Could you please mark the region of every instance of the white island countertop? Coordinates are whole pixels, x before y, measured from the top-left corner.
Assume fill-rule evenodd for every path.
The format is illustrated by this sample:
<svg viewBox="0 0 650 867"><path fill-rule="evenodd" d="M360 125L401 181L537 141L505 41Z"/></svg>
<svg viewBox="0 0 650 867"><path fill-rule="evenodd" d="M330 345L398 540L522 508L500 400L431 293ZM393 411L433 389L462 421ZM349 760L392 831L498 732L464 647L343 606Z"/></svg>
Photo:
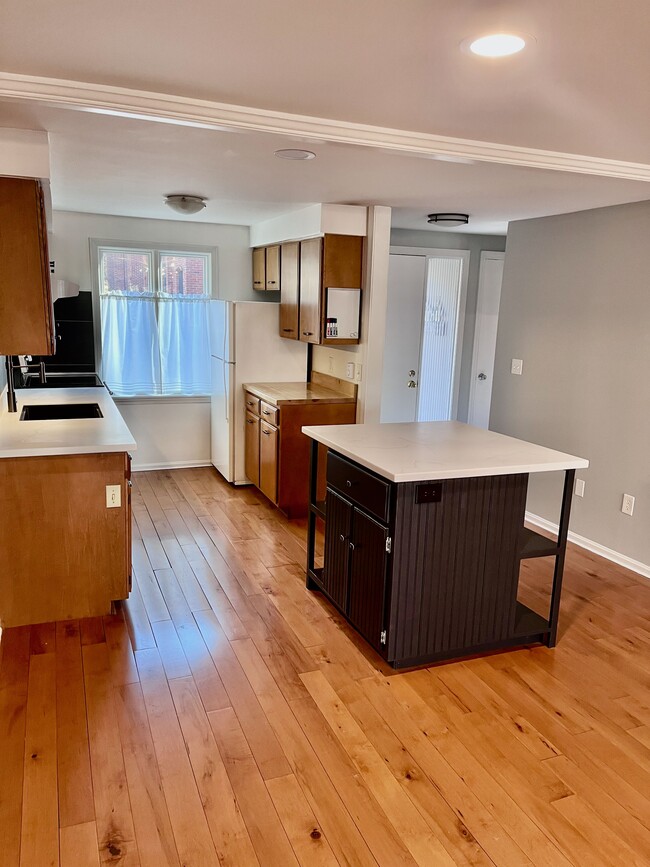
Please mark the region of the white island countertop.
<svg viewBox="0 0 650 867"><path fill-rule="evenodd" d="M453 421L433 422L305 426L301 429L304 434L393 482L403 482L556 471L589 467L588 460L500 434Z"/></svg>
<svg viewBox="0 0 650 867"><path fill-rule="evenodd" d="M0 396L0 458L12 458L48 455L64 455L111 452L129 452L136 449L136 443L108 391L103 387L73 388L17 389L16 394L18 409L16 413L8 413L6 388ZM103 418L61 419L21 421L21 413L24 405L45 404L68 404L73 403L98 403Z"/></svg>

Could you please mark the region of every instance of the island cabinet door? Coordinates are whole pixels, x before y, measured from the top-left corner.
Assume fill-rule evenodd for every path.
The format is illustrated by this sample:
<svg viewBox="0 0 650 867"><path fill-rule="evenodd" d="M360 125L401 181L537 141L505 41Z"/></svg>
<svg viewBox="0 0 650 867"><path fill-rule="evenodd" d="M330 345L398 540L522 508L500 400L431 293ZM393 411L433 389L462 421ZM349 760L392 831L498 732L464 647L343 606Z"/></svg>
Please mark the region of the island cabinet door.
<svg viewBox="0 0 650 867"><path fill-rule="evenodd" d="M323 579L323 586L326 592L342 611L347 612L347 603L349 580L350 537L353 508L350 503L328 488L326 498L326 511L327 517L325 533L325 549Z"/></svg>
<svg viewBox="0 0 650 867"><path fill-rule="evenodd" d="M381 643L388 558L387 547L388 529L356 508L353 511L350 552L348 617L350 621L366 639L371 644L379 650Z"/></svg>

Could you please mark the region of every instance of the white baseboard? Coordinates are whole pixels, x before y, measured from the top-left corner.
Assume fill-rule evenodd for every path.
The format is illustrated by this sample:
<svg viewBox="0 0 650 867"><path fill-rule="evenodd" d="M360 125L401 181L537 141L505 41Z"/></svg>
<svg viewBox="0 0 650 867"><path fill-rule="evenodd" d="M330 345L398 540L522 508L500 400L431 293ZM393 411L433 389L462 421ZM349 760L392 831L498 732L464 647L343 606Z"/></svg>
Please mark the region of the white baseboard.
<svg viewBox="0 0 650 867"><path fill-rule="evenodd" d="M568 540L593 553L639 574L650 579L650 566L640 562L580 535L569 531ZM558 525L532 513L526 511L525 520L540 528L556 534L559 530Z"/></svg>
<svg viewBox="0 0 650 867"><path fill-rule="evenodd" d="M153 470L191 468L212 466L210 460L193 460L189 461L179 461L145 464L138 464L134 461L132 468L134 472L139 472Z"/></svg>

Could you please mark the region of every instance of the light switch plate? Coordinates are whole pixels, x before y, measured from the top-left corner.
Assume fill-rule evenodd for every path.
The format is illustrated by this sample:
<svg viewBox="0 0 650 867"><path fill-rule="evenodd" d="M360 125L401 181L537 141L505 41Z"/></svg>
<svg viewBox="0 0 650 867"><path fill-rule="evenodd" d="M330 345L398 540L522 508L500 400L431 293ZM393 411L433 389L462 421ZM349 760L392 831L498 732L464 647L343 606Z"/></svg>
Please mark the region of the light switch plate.
<svg viewBox="0 0 650 867"><path fill-rule="evenodd" d="M121 485L110 485L106 487L106 508L117 508L121 507Z"/></svg>
<svg viewBox="0 0 650 867"><path fill-rule="evenodd" d="M346 365L346 378L353 380L355 377L355 366L354 362L348 362Z"/></svg>
<svg viewBox="0 0 650 867"><path fill-rule="evenodd" d="M517 359L513 358L511 362L511 373L515 375L522 375L523 371L523 359Z"/></svg>
<svg viewBox="0 0 650 867"><path fill-rule="evenodd" d="M575 495L579 497L584 497L585 485L585 480L576 478L575 483Z"/></svg>

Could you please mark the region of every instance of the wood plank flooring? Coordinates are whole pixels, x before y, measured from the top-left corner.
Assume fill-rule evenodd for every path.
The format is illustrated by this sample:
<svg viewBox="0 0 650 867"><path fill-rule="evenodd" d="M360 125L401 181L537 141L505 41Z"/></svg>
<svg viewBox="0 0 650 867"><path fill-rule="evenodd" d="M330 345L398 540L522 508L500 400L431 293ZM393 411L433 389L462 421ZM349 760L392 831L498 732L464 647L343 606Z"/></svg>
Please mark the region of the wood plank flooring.
<svg viewBox="0 0 650 867"><path fill-rule="evenodd" d="M253 489L232 489L210 468L134 474L134 587L130 600L109 617L4 630L0 643L0 859L1 867L96 867L113 863L127 867L289 865L441 865L573 867L650 865L650 582L571 545L567 559L559 644L553 651L537 647L397 674L384 666L322 598L304 590L305 523L287 521ZM522 567L521 600L538 607L547 603L551 566L537 559Z"/></svg>

